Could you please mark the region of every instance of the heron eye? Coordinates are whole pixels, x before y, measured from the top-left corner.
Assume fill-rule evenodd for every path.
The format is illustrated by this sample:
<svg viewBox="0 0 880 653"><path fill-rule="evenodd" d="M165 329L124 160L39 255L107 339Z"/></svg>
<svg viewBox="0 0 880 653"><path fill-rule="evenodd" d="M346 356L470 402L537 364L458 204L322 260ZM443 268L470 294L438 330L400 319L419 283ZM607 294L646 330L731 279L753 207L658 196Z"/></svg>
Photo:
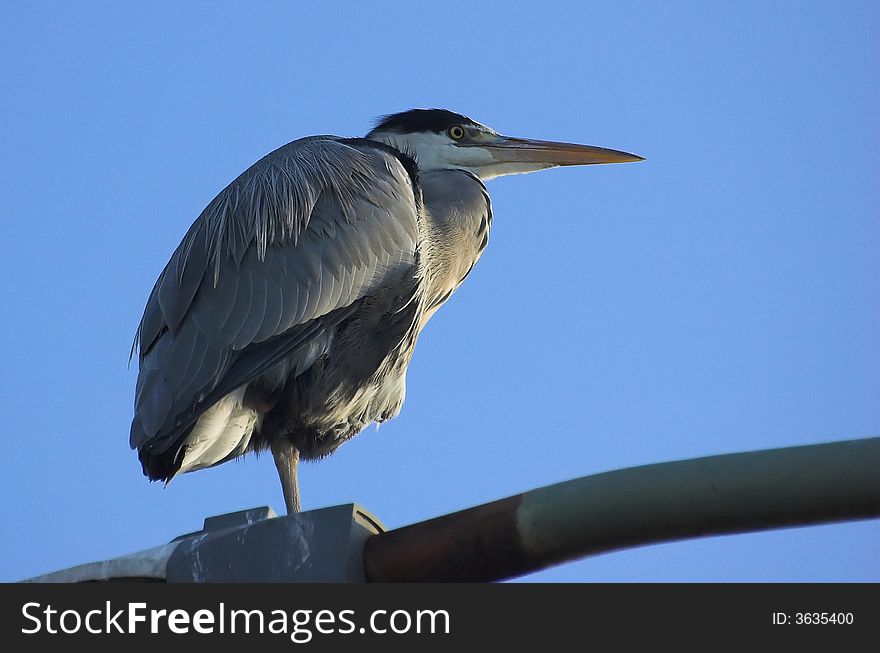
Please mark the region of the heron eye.
<svg viewBox="0 0 880 653"><path fill-rule="evenodd" d="M463 127L459 125L452 125L447 131L450 138L457 141L462 139L465 135L465 131Z"/></svg>

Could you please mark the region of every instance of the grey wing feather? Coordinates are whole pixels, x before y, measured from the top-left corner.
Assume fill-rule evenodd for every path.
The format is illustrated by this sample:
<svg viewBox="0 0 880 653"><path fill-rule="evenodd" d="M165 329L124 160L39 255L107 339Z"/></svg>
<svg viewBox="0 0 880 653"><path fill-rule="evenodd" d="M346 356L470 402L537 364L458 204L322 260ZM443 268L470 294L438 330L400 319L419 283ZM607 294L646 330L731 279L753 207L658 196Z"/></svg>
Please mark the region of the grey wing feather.
<svg viewBox="0 0 880 653"><path fill-rule="evenodd" d="M130 446L165 449L199 414L222 396L267 371L299 349L303 352L297 368L314 359L326 338L325 331L345 316L345 309L390 279L402 277L415 266L419 241L418 207L412 181L396 157L383 150L363 144L354 147L327 136L294 141L270 154L243 173L211 202L187 233L160 276L150 296L135 339L141 365Z"/></svg>

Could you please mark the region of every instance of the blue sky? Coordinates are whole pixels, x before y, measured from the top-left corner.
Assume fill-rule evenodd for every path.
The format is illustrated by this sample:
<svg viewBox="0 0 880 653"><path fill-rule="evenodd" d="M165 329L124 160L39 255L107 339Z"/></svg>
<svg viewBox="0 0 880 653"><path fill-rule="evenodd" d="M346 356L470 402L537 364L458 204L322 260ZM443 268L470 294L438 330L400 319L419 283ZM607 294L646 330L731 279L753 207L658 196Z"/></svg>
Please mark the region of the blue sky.
<svg viewBox="0 0 880 653"><path fill-rule="evenodd" d="M880 431L880 241L878 55L880 20L875 3L761 3L478 3L6 2L0 35L4 255L0 260L2 296L0 400L5 415L0 514L8 535L0 540L0 580L11 580L150 547L199 528L205 516L266 504L284 505L269 455L178 478L166 489L146 481L127 443L136 370L126 366L131 340L151 285L191 222L214 195L253 161L283 143L308 134L362 135L378 115L414 107L450 107L510 135L590 143L642 154L645 163L559 170L490 181L495 219L488 249L470 278L424 331L409 372L407 401L399 419L363 433L327 461L305 466L300 476L305 509L356 501L395 527L572 477L665 460L878 435ZM598 556L527 577L547 581L880 581L880 523L874 521L673 543Z"/></svg>

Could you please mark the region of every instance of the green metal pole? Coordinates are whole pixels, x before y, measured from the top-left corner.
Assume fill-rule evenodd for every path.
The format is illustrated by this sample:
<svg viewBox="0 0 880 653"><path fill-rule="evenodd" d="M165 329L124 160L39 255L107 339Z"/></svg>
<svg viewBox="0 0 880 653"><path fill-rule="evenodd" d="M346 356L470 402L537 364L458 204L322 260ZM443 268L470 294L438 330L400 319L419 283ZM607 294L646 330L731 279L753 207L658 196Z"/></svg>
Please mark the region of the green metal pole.
<svg viewBox="0 0 880 653"><path fill-rule="evenodd" d="M534 571L575 558L630 547L679 539L880 517L880 438L865 439L716 456L630 468L571 480L373 536L366 541L364 557L368 581L495 581Z"/></svg>

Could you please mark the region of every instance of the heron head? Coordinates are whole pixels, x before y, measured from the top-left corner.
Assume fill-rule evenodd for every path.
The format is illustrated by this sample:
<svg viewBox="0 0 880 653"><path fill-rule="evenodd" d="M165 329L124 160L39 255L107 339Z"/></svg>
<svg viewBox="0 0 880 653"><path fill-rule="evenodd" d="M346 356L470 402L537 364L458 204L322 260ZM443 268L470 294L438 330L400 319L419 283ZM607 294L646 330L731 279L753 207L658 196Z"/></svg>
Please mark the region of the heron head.
<svg viewBox="0 0 880 653"><path fill-rule="evenodd" d="M367 138L385 143L413 157L421 170L465 169L485 180L504 175L527 173L559 166L584 165L641 161L642 157L625 152L592 146L512 137L501 135L489 127L460 114L442 109L414 109L409 111L383 117L372 131L367 134Z"/></svg>

